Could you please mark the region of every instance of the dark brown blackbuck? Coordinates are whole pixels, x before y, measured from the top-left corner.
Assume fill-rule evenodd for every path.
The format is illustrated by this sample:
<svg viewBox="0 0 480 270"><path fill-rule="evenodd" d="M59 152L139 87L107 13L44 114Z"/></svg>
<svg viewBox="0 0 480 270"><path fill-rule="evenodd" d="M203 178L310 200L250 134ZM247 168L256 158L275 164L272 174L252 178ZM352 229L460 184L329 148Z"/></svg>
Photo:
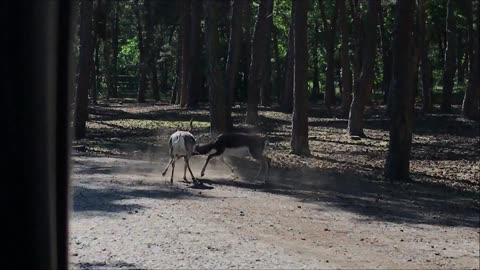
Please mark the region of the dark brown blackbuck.
<svg viewBox="0 0 480 270"><path fill-rule="evenodd" d="M265 148L268 142L267 138L265 136L256 134L236 133L224 133L217 136L215 139L208 143L202 144L196 144L193 151L193 155L208 155L207 159L202 169L201 174L202 178L205 174L206 168L210 160L214 157L220 157L230 168L233 173L233 168L222 158L230 156L243 158L249 156L259 163L261 165L255 178L259 177L263 169L265 168L265 173L263 179L266 184L267 181L271 162L270 158L266 157L264 153Z"/></svg>

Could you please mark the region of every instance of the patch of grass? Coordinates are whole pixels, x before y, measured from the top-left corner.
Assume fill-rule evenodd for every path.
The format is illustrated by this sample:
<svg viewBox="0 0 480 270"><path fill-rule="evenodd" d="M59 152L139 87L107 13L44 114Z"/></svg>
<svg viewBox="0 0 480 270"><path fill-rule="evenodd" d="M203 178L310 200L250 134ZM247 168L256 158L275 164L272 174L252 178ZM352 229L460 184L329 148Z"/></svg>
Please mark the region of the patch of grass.
<svg viewBox="0 0 480 270"><path fill-rule="evenodd" d="M122 119L120 120L103 121L102 123L106 125L110 125L115 126L119 128L132 129L139 129L154 130L163 128L164 129L174 129L178 128L183 130L187 130L191 127L189 121L168 121L154 120L132 119ZM193 124L194 128L206 128L210 126L210 122L194 121Z"/></svg>

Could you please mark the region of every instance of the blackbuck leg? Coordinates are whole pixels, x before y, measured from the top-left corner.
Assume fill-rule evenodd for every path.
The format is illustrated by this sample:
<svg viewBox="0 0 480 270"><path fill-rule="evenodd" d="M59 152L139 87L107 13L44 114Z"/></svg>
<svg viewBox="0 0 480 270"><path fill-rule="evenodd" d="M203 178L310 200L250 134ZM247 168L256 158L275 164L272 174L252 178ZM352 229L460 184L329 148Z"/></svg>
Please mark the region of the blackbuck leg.
<svg viewBox="0 0 480 270"><path fill-rule="evenodd" d="M191 175L192 179L192 180L194 183L198 183L198 181L194 176L191 169L189 163L189 161L186 157L185 159L186 165Z"/></svg>
<svg viewBox="0 0 480 270"><path fill-rule="evenodd" d="M170 158L169 162L163 172L162 171L162 175L163 177L166 173L169 167L172 163L174 159L172 158Z"/></svg>
<svg viewBox="0 0 480 270"><path fill-rule="evenodd" d="M184 175L183 177L184 181L188 183L188 181L186 177L187 166L188 162L187 157L184 157Z"/></svg>
<svg viewBox="0 0 480 270"><path fill-rule="evenodd" d="M271 164L271 159L267 157L263 156L264 162L266 165L266 171L264 177L264 182L267 182L269 175L270 168Z"/></svg>
<svg viewBox="0 0 480 270"><path fill-rule="evenodd" d="M264 162L262 160L260 163L260 167L255 177L255 179L259 177L261 172L262 172L262 170L264 166Z"/></svg>
<svg viewBox="0 0 480 270"><path fill-rule="evenodd" d="M260 162L261 164L260 168L255 178L258 178L264 167L265 165L265 170L264 181L266 182L268 175L270 167L270 159L263 154L263 149L260 149L258 150L250 148L250 152L252 157L256 160Z"/></svg>
<svg viewBox="0 0 480 270"><path fill-rule="evenodd" d="M224 152L222 151L217 150L217 152L209 155L207 158L206 162L202 169L201 174L202 178L204 176L206 167L210 160L212 158L216 156L218 156L222 154Z"/></svg>
<svg viewBox="0 0 480 270"><path fill-rule="evenodd" d="M175 165L175 159L171 159L173 160L172 163L172 168L171 179L170 180L171 184L173 184L173 180Z"/></svg>
<svg viewBox="0 0 480 270"><path fill-rule="evenodd" d="M234 173L234 169L233 166L232 166L226 161L224 157L221 158L221 159L226 166L230 168L228 169L230 169L232 173Z"/></svg>

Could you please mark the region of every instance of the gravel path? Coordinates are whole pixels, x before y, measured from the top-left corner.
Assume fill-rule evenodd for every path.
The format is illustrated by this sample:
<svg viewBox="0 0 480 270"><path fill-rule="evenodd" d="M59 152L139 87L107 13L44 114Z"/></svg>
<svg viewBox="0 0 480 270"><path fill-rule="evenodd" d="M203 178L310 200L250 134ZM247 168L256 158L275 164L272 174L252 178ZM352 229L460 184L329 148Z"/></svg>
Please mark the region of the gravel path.
<svg viewBox="0 0 480 270"><path fill-rule="evenodd" d="M160 173L167 161L165 157L156 162L108 157L94 157L75 152L73 170L73 208L70 225L70 261L72 269L223 269L227 268L256 269L382 268L398 269L441 268L479 268L479 223L478 212L462 208L462 201L452 196L442 200L425 198L413 200L387 192L380 193L374 188L357 193L351 191L366 185L353 178L343 186L326 176L302 172L302 178L292 179L303 182L314 181L322 183L316 192L287 189L265 189L257 183L247 181L257 168L239 170L240 178L235 180L221 162L212 162L205 177L205 189L192 188L182 181L183 162L177 162L176 177L173 188ZM202 157L191 163L195 176L200 172ZM278 178L282 178L282 174L277 172ZM283 180L290 176L285 174Z"/></svg>

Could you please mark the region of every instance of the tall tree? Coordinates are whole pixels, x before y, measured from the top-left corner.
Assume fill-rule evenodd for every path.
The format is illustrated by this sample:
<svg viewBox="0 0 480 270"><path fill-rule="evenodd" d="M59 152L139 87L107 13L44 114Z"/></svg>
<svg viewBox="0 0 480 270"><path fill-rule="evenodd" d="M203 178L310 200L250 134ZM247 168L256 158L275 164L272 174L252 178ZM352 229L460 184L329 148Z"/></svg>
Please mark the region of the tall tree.
<svg viewBox="0 0 480 270"><path fill-rule="evenodd" d="M119 47L118 40L120 29L119 30L120 25L119 21L120 11L120 6L119 1L114 1L115 5L113 10L114 14L112 17L111 29L112 33L112 61L111 66L112 80L111 97L114 98L118 97L118 61Z"/></svg>
<svg viewBox="0 0 480 270"><path fill-rule="evenodd" d="M291 15L291 20L289 28L288 39L288 45L286 59L286 63L284 81L284 85L281 103L281 110L287 113L291 113L293 109L293 77L294 55L294 34L295 14L295 10L296 9L292 8Z"/></svg>
<svg viewBox="0 0 480 270"><path fill-rule="evenodd" d="M272 53L272 45L273 19L273 0L272 3L272 13L268 14L266 19L267 29L270 29L266 32L268 43L267 41L267 46L265 61L265 70L263 78L261 85L260 96L260 104L263 106L267 106L271 105L271 98L272 82L271 78L272 74L272 65L271 61Z"/></svg>
<svg viewBox="0 0 480 270"><path fill-rule="evenodd" d="M322 47L321 46L320 24L318 20L315 20L314 32L313 39L313 50L312 54L313 68L313 75L312 73L313 78L312 87L312 91L309 99L315 102L319 100L320 98L320 53L318 48Z"/></svg>
<svg viewBox="0 0 480 270"><path fill-rule="evenodd" d="M137 102L142 103L146 102L147 77L146 78L147 66L146 59L147 57L144 44L144 37L142 23L142 5L140 5L139 0L135 0L135 12L137 23L137 34L139 54L139 80L137 98Z"/></svg>
<svg viewBox="0 0 480 270"><path fill-rule="evenodd" d="M388 92L390 87L392 68L392 61L391 42L390 35L387 31L385 24L385 17L384 13L385 11L382 7L382 5L379 5L379 20L381 35L382 63L383 61L382 72L382 90L384 94L384 102L387 102Z"/></svg>
<svg viewBox="0 0 480 270"><path fill-rule="evenodd" d="M243 28L242 37L241 67L241 71L243 75L241 82L243 87L247 89L248 87L249 71L251 63L252 34L253 31L252 22L253 13L251 1L246 1L244 13L244 19L245 23Z"/></svg>
<svg viewBox="0 0 480 270"><path fill-rule="evenodd" d="M112 42L111 38L112 34L111 29L111 24L112 10L111 8L112 4L112 0L104 0L104 11L105 15L104 24L103 47L104 68L103 71L105 77L105 81L107 88L107 100L112 96L112 91L113 85L111 73L111 48Z"/></svg>
<svg viewBox="0 0 480 270"><path fill-rule="evenodd" d="M335 0L335 6L333 10L333 15L330 24L328 24L325 11L325 7L323 4L323 0L319 0L319 4L320 8L321 16L324 23L324 27L326 34L326 42L327 64L326 74L325 89L325 95L324 99L325 101L325 105L329 108L335 105L335 87L334 83L335 79L335 64L334 60L335 46L336 28L336 24L338 12L338 8L340 0Z"/></svg>
<svg viewBox="0 0 480 270"><path fill-rule="evenodd" d="M178 17L178 23L179 27L177 27L176 32L177 32L176 47L175 78L173 86L171 100L170 104L180 104L180 92L182 77L182 70L183 49L182 51L183 45L183 32L182 28L183 26L182 7L183 1L176 1L176 9Z"/></svg>
<svg viewBox="0 0 480 270"><path fill-rule="evenodd" d="M464 41L465 31L459 29L457 32L457 64L456 62L457 68L457 83L460 84L464 84L465 75L464 70L465 72L464 65L464 61L467 59L463 56L465 56L468 54L468 50L464 47L466 42Z"/></svg>
<svg viewBox="0 0 480 270"><path fill-rule="evenodd" d="M101 13L100 0L95 0L97 1L93 1L93 20L92 25L93 29L94 59L90 64L91 73L90 77L91 83L90 96L92 103L96 105L98 97L98 92L100 88L101 77L100 66L100 55L99 53L102 36L100 35L103 24L101 22L102 18Z"/></svg>
<svg viewBox="0 0 480 270"><path fill-rule="evenodd" d="M182 17L181 20L182 28L182 59L181 70L180 97L180 106L184 108L187 104L188 94L188 84L190 69L190 62L189 64L191 49L190 50L191 42L191 38L190 34L191 26L191 15L190 17L191 0L180 0L181 9L180 13Z"/></svg>
<svg viewBox="0 0 480 270"><path fill-rule="evenodd" d="M205 29L207 62L207 77L209 88L210 116L210 131L212 135L224 132L226 129L225 106L226 100L224 88L223 71L221 67L219 51L218 15L220 2L216 0L204 0L205 14Z"/></svg>
<svg viewBox="0 0 480 270"><path fill-rule="evenodd" d="M230 34L228 48L228 55L226 67L226 118L227 126L229 129L233 127L232 113L232 109L234 97L234 93L236 86L240 58L242 35L242 29L244 14L245 5L247 4L246 1L240 0L233 0L231 7L231 17Z"/></svg>
<svg viewBox="0 0 480 270"><path fill-rule="evenodd" d="M276 92L277 101L279 105L281 104L282 96L282 92L280 89L283 84L282 83L283 79L282 78L282 66L280 56L279 47L280 45L278 39L279 31L277 27L274 26L274 29L272 33L273 37L273 56L275 60L275 72L273 78L273 84L272 86Z"/></svg>
<svg viewBox="0 0 480 270"><path fill-rule="evenodd" d="M191 31L190 50L191 48L189 64L191 68L189 73L188 88L188 98L187 107L195 107L198 102L198 96L201 90L202 80L202 69L197 67L201 66L200 65L200 56L202 47L201 36L201 20L202 0L195 0L191 2Z"/></svg>
<svg viewBox="0 0 480 270"><path fill-rule="evenodd" d="M100 70L99 51L100 45L100 41L97 34L93 34L94 54L94 59L90 64L90 68L91 72L90 77L90 86L91 84L90 96L92 100L92 103L96 105L97 103L99 84L100 86L100 76L101 78Z"/></svg>
<svg viewBox="0 0 480 270"><path fill-rule="evenodd" d="M418 9L417 18L418 28L419 52L419 56L421 64L422 80L422 110L426 113L431 112L432 108L432 74L431 65L430 61L428 57L428 42L427 38L426 27L425 6L426 4L424 0L418 0Z"/></svg>
<svg viewBox="0 0 480 270"><path fill-rule="evenodd" d="M414 27L414 22L415 0L398 0L396 10L395 25L393 35L393 68L392 87L389 94L389 111L391 120L389 149L385 165L385 178L393 180L405 180L409 178L409 163L412 138L413 114L413 76L411 68L413 59L414 41L413 35Z"/></svg>
<svg viewBox="0 0 480 270"><path fill-rule="evenodd" d="M347 19L347 12L345 2L347 0L340 0L339 5L339 19L341 35L342 36L340 54L341 52L341 66L342 74L341 72L342 96L342 101L341 110L344 117L348 116L348 113L350 106L352 98L352 75L350 66L349 51L349 33Z"/></svg>
<svg viewBox="0 0 480 270"><path fill-rule="evenodd" d="M307 39L307 24L308 0L295 0L293 3L293 9L295 9L294 46L294 107L292 119L292 132L291 145L292 153L298 155L310 155L308 136L308 113L307 90L307 60L308 56Z"/></svg>
<svg viewBox="0 0 480 270"><path fill-rule="evenodd" d="M362 63L362 48L363 48L362 44L363 30L362 32L363 25L359 0L350 0L350 7L352 15L352 50L353 50L351 63L352 62L354 84L357 84L358 80L359 80Z"/></svg>
<svg viewBox="0 0 480 270"><path fill-rule="evenodd" d="M76 91L75 122L75 138L78 139L84 138L86 134L86 122L88 118L88 91L91 87L90 72L91 63L93 60L93 56L94 48L92 32L93 28L92 22L93 10L93 2L88 0L82 0L80 3L80 33L79 66L78 82Z"/></svg>
<svg viewBox="0 0 480 270"><path fill-rule="evenodd" d="M467 7L466 10L467 14L469 54L470 64L468 85L464 97L462 105L462 116L467 119L476 120L480 119L479 101L480 97L480 79L478 75L480 72L479 33L480 14L477 14L477 27L475 30L473 26L473 15L472 17L473 9L472 0L466 0ZM477 13L480 11L480 6L477 4Z"/></svg>
<svg viewBox="0 0 480 270"><path fill-rule="evenodd" d="M372 89L374 76L374 70L376 47L376 31L371 29L377 29L378 7L381 1L375 0L369 0L366 21L366 29L364 41L362 43L363 50L362 54L362 65L361 72L358 79L354 84L353 99L351 104L348 125L348 133L352 136L357 136L364 137L365 135L363 130L364 124L364 110L367 99Z"/></svg>
<svg viewBox="0 0 480 270"><path fill-rule="evenodd" d="M272 28L272 24L268 23L269 16L272 16L273 8L273 0L261 0L258 13L253 37L251 59L248 82L248 97L246 123L249 124L256 125L258 120L258 105L260 90L265 75L268 52L270 48L270 35Z"/></svg>
<svg viewBox="0 0 480 270"><path fill-rule="evenodd" d="M456 33L456 22L454 10L454 0L448 0L447 5L446 25L447 39L444 61L443 86L443 94L441 106L441 111L445 113L451 113L452 96L454 83L454 78L456 70L456 62L457 52L456 45L457 40Z"/></svg>
<svg viewBox="0 0 480 270"><path fill-rule="evenodd" d="M144 14L145 36L145 50L148 73L150 77L150 82L152 91L152 95L153 99L157 101L160 100L160 95L156 64L154 37L154 27L153 20L152 7L151 0L144 0L143 6L145 11Z"/></svg>

